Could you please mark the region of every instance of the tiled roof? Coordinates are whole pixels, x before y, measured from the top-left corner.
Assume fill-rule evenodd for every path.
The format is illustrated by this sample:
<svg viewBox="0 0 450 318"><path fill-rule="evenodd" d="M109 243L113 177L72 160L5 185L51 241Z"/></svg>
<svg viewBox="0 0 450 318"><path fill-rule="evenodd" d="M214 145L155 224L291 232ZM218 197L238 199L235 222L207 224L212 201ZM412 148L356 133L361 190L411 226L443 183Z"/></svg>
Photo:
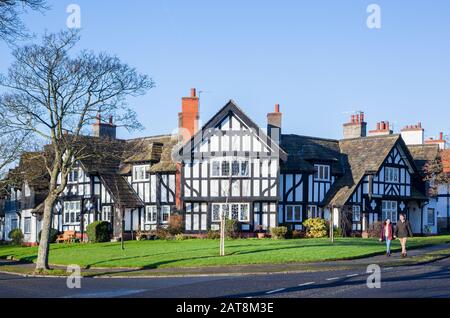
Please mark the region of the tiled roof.
<svg viewBox="0 0 450 318"><path fill-rule="evenodd" d="M136 208L143 207L144 204L135 191L123 177L117 174L101 174L100 178L105 186L111 194L113 196L115 204L128 208Z"/></svg>
<svg viewBox="0 0 450 318"><path fill-rule="evenodd" d="M281 148L288 154L287 161L283 163L281 168L283 172L291 171L304 172L310 172L314 171L313 161L326 161L330 162L332 169L332 174L342 174L341 155L339 147L339 141L305 136L293 135L282 135L281 142Z"/></svg>
<svg viewBox="0 0 450 318"><path fill-rule="evenodd" d="M427 163L432 161L439 157L439 146L435 144L425 144L423 145L408 145L408 148L412 156L419 171L419 172L424 173L424 168Z"/></svg>
<svg viewBox="0 0 450 318"><path fill-rule="evenodd" d="M324 205L339 206L343 206L348 200L365 175L369 173L376 173L380 168L396 143L401 140L400 135L387 135L383 136L377 136L360 138L343 140L339 141L340 150L343 156L343 162L344 176L334 183L323 202Z"/></svg>

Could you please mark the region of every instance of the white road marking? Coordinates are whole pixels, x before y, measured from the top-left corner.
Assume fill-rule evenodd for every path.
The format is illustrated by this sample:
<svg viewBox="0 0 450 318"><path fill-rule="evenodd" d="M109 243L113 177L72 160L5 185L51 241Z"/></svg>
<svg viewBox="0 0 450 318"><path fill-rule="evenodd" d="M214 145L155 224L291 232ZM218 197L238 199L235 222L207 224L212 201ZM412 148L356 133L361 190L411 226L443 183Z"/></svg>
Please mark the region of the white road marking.
<svg viewBox="0 0 450 318"><path fill-rule="evenodd" d="M309 282L307 283L299 284L298 287L302 287L312 285L316 283L314 282Z"/></svg>
<svg viewBox="0 0 450 318"><path fill-rule="evenodd" d="M267 294L271 294L279 292L286 290L286 288L281 288L279 289L274 290L267 292L265 293Z"/></svg>
<svg viewBox="0 0 450 318"><path fill-rule="evenodd" d="M74 295L70 295L62 298L111 298L118 297L127 296L135 294L142 293L146 291L145 289L141 289L139 290L118 290L112 291L96 292L83 294L83 293Z"/></svg>
<svg viewBox="0 0 450 318"><path fill-rule="evenodd" d="M335 277L326 279L328 281L332 281L340 279L339 277Z"/></svg>
<svg viewBox="0 0 450 318"><path fill-rule="evenodd" d="M346 276L350 278L351 277L355 277L359 275L360 274L351 274Z"/></svg>

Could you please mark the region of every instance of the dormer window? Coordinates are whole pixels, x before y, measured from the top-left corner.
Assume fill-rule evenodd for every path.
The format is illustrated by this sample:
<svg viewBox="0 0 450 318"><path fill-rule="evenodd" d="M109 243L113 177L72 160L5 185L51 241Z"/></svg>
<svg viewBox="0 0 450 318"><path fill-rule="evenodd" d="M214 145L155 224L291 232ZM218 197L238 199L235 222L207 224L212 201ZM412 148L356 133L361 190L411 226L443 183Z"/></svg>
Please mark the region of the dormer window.
<svg viewBox="0 0 450 318"><path fill-rule="evenodd" d="M68 177L68 183L77 183L79 179L79 172L78 168L73 169L69 174Z"/></svg>
<svg viewBox="0 0 450 318"><path fill-rule="evenodd" d="M389 183L399 183L399 170L398 168L390 167L386 167L385 170L385 181Z"/></svg>
<svg viewBox="0 0 450 318"><path fill-rule="evenodd" d="M314 179L317 181L330 181L330 166L328 165L320 165L316 164L314 167L315 171L314 175Z"/></svg>
<svg viewBox="0 0 450 318"><path fill-rule="evenodd" d="M150 165L143 165L139 166L134 166L133 169L133 177L134 181L148 181L150 178Z"/></svg>

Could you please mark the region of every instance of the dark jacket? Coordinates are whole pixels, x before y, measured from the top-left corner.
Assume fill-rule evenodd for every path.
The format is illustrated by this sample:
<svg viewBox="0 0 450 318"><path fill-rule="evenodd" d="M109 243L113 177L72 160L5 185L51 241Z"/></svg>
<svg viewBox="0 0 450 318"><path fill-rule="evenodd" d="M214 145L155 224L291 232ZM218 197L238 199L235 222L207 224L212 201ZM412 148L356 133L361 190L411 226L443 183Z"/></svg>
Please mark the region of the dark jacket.
<svg viewBox="0 0 450 318"><path fill-rule="evenodd" d="M382 241L385 241L386 239L393 240L393 227L391 223L388 226L387 224L382 226L381 235L380 237ZM385 229L387 225L388 227L388 237L385 236Z"/></svg>
<svg viewBox="0 0 450 318"><path fill-rule="evenodd" d="M399 238L413 237L413 233L412 231L410 222L407 220L403 221L405 222L398 221L397 226L396 224L395 232L394 237L395 235L398 239Z"/></svg>

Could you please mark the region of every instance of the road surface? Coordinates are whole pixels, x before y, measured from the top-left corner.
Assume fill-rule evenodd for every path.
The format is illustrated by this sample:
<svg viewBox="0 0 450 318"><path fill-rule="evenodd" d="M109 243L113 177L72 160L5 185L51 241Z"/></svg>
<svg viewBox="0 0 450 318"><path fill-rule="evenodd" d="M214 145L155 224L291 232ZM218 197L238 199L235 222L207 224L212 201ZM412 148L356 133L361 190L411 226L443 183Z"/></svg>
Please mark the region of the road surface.
<svg viewBox="0 0 450 318"><path fill-rule="evenodd" d="M242 298L274 298L278 297L301 298L321 298L340 297L344 298L403 297L441 297L450 298L450 259L443 260L425 265L399 267L395 268L382 268L381 277L381 288L369 289L366 284L369 274L363 269L284 274L238 276L206 277L154 278L82 278L80 289L69 289L66 284L66 278L29 278L0 273L0 298L30 297L93 298L128 297L171 298L214 298L219 297Z"/></svg>

